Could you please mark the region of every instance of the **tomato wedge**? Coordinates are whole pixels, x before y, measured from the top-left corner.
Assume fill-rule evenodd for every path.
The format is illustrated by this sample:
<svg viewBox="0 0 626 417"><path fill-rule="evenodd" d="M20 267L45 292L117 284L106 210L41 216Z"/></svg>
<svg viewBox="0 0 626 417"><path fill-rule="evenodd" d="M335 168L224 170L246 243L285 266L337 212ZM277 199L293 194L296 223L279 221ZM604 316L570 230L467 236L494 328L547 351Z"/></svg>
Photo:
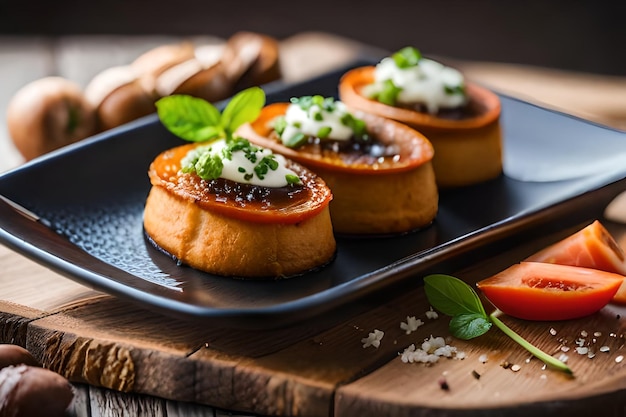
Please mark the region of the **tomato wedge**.
<svg viewBox="0 0 626 417"><path fill-rule="evenodd" d="M597 269L622 275L626 275L626 256L623 250L607 230L599 221L595 220L594 222L572 235L528 257L525 261L552 263ZM626 282L614 296L613 301L626 304Z"/></svg>
<svg viewBox="0 0 626 417"><path fill-rule="evenodd" d="M610 302L624 280L622 275L590 268L538 262L520 262L491 277L478 282L477 286L496 307L508 315L522 319L542 321L565 320L583 317L598 311Z"/></svg>

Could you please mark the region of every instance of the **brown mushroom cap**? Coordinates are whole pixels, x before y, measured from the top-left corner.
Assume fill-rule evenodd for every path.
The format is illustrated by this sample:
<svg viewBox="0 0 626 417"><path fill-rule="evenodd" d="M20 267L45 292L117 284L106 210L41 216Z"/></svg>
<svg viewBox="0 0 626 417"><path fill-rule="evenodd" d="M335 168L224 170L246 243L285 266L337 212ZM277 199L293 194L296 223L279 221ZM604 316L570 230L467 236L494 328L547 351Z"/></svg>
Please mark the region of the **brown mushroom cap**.
<svg viewBox="0 0 626 417"><path fill-rule="evenodd" d="M7 125L10 136L17 149L27 161L36 157L85 138L96 133L96 120L95 111L77 84L61 77L46 77L34 81L21 88L10 101L7 112Z"/></svg>
<svg viewBox="0 0 626 417"><path fill-rule="evenodd" d="M215 102L226 98L233 92L231 82L226 74L224 66L220 60L223 53L223 45L204 45L195 48L195 57L165 70L156 80L156 92L160 97L176 94L186 94L205 99L210 102Z"/></svg>
<svg viewBox="0 0 626 417"><path fill-rule="evenodd" d="M282 75L279 58L279 44L277 40L269 36L252 32L242 31L234 34L228 39L222 59L227 71L229 77L234 85L235 90L238 91L253 86L263 84L280 79Z"/></svg>
<svg viewBox="0 0 626 417"><path fill-rule="evenodd" d="M100 130L107 130L155 112L154 96L149 92L142 82L142 80L131 66L115 66L107 69L96 75L90 82L85 90L85 95L96 111Z"/></svg>
<svg viewBox="0 0 626 417"><path fill-rule="evenodd" d="M195 58L194 45L190 42L183 42L179 43L159 46L152 49L139 56L130 65L137 76L142 78L142 84L147 91L150 92L158 98L155 88L156 79L165 71L174 66L186 61Z"/></svg>

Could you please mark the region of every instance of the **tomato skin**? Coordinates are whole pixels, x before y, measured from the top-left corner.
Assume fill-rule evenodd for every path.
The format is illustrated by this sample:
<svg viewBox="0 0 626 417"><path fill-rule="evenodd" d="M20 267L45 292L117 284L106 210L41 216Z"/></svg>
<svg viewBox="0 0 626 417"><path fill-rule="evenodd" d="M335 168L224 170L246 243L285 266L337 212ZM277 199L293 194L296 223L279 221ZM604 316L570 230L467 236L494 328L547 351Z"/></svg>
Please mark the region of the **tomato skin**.
<svg viewBox="0 0 626 417"><path fill-rule="evenodd" d="M624 276L613 273L590 268L537 262L521 262L477 283L478 287L494 306L508 315L525 320L550 321L574 319L590 315L598 311L610 302L624 280Z"/></svg>
<svg viewBox="0 0 626 417"><path fill-rule="evenodd" d="M626 255L623 250L602 224L597 219L594 222L570 236L528 257L525 261L553 263L591 268L626 275ZM626 304L626 281L615 295L613 301L619 303Z"/></svg>

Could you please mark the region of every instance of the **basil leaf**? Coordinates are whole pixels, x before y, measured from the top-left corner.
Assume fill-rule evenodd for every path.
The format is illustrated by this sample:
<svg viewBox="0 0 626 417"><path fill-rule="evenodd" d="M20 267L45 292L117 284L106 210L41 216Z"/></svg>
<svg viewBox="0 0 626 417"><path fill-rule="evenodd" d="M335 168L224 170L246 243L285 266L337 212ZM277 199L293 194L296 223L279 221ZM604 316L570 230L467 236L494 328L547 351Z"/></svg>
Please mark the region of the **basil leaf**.
<svg viewBox="0 0 626 417"><path fill-rule="evenodd" d="M156 103L158 116L165 127L174 134L186 140L194 142L200 142L212 139L223 134L223 130L220 125L220 112L210 103L202 99L186 95L171 95L159 99Z"/></svg>
<svg viewBox="0 0 626 417"><path fill-rule="evenodd" d="M492 322L484 316L480 314L461 314L452 318L449 324L449 328L453 336L454 336L460 339L467 340L483 335L491 328Z"/></svg>
<svg viewBox="0 0 626 417"><path fill-rule="evenodd" d="M222 113L221 120L221 125L227 133L232 134L238 127L247 122L253 121L258 117L265 102L265 92L259 87L251 87L236 94L228 103Z"/></svg>
<svg viewBox="0 0 626 417"><path fill-rule="evenodd" d="M424 278L426 295L429 301L434 308L449 316L455 316L463 314L479 314L487 318L486 313L478 296L472 288L460 279L448 275L440 274L433 274Z"/></svg>

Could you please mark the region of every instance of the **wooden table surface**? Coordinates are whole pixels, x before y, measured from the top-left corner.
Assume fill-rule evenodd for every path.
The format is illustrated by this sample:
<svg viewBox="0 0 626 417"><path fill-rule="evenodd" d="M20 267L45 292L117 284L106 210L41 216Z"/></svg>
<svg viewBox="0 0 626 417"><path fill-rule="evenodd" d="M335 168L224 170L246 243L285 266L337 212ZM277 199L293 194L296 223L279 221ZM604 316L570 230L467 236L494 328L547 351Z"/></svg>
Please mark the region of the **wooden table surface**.
<svg viewBox="0 0 626 417"><path fill-rule="evenodd" d="M468 354L465 360L444 360L432 366L402 363L397 352L432 335L448 335L446 319L427 320L425 314L429 307L419 284L390 300L364 304L362 314L267 331L247 331L188 323L145 310L123 300L93 290L65 278L0 245L0 342L24 345L46 366L68 377L76 386L76 397L70 411L75 416L116 416L151 415L158 416L251 415L363 416L474 415L547 415L554 411L580 416L600 407L611 415L623 415L626 405L626 368L617 360L623 350L624 312L616 305L583 321L556 323L529 323L513 320L506 321L532 341L554 351L573 349L572 341L584 331L597 333L595 343L609 346L611 351L592 359L570 353L570 364L576 371L575 379L546 369L515 344L494 331L475 342L449 341ZM0 38L0 112L4 113L11 96L25 83L49 74L63 75L84 85L102 66L126 63L148 47L172 41L170 37L70 37L53 40L42 38ZM626 79L493 63L455 62L470 78L510 94L617 128L626 128ZM307 33L281 41L284 77L290 81L302 80L350 62L368 49L356 42L322 33ZM481 260L457 272L469 283L498 271L574 230L570 229L534 239L504 252L495 259ZM0 120L0 172L22 163ZM386 331L380 348L363 348L360 340L376 328ZM427 324L408 336L399 326L409 315L421 318ZM616 224L611 229L620 242L626 243L626 228ZM521 365L519 373L502 367L504 361ZM450 390L440 389L441 377L449 382Z"/></svg>

